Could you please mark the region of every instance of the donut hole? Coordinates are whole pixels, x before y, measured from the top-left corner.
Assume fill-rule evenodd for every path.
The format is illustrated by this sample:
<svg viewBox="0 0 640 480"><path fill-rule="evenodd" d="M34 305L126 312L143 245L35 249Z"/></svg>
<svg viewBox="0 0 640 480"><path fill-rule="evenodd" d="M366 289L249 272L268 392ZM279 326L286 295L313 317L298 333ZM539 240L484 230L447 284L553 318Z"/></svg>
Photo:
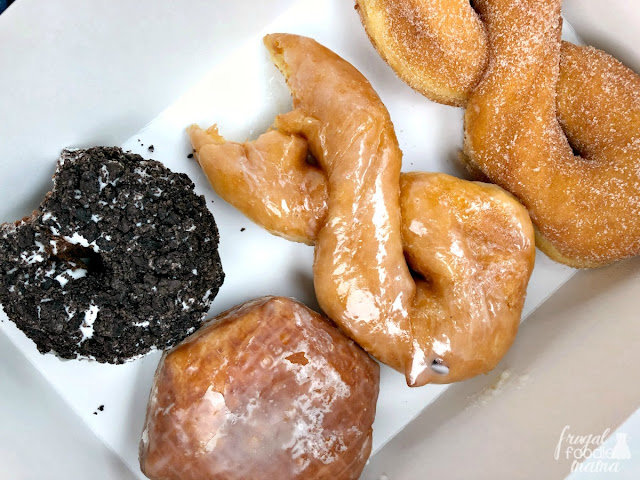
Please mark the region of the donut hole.
<svg viewBox="0 0 640 480"><path fill-rule="evenodd" d="M421 272L413 268L411 264L411 259L405 254L405 259L409 268L410 274L414 280L420 282L424 282L428 284L433 285L433 278L428 275Z"/></svg>
<svg viewBox="0 0 640 480"><path fill-rule="evenodd" d="M316 158L312 155L310 151L308 151L307 154L306 159L306 163L312 166L318 167L320 166L319 163Z"/></svg>
<svg viewBox="0 0 640 480"><path fill-rule="evenodd" d="M568 136L567 135L567 140L570 147L574 156L576 156L583 157L583 153L581 150L580 146L573 140Z"/></svg>
<svg viewBox="0 0 640 480"><path fill-rule="evenodd" d="M69 262L73 262L82 268L86 269L89 274L97 274L105 272L106 268L102 258L100 254L91 248L65 242L63 245L58 245L58 252L56 256L58 259Z"/></svg>
<svg viewBox="0 0 640 480"><path fill-rule="evenodd" d="M85 267L89 273L99 274L105 272L106 269L103 261L101 256L97 253L90 249L86 249L87 251L87 255L80 258L80 262L84 263Z"/></svg>

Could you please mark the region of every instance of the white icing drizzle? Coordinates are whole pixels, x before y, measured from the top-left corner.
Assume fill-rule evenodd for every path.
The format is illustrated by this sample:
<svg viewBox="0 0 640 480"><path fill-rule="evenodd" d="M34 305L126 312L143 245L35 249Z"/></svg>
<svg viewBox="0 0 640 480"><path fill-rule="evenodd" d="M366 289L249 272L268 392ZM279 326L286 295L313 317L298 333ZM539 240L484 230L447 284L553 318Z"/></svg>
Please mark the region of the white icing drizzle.
<svg viewBox="0 0 640 480"><path fill-rule="evenodd" d="M81 342L86 340L92 338L94 331L94 324L97 318L99 311L99 307L92 302L91 302L90 306L84 313L84 318L83 322L80 327L80 331L82 332L83 336Z"/></svg>
<svg viewBox="0 0 640 480"><path fill-rule="evenodd" d="M113 179L115 180L110 180L110 176L108 170L105 165L102 165L98 179L100 192L108 185L115 186L119 182L119 178Z"/></svg>
<svg viewBox="0 0 640 480"><path fill-rule="evenodd" d="M77 232L74 232L72 236L64 236L63 239L68 243L76 245L80 245L87 248L91 248L96 253L100 251L99 247L94 241L90 243L89 241ZM53 227L52 230L53 232Z"/></svg>
<svg viewBox="0 0 640 480"><path fill-rule="evenodd" d="M87 273L87 270L82 268L78 268L76 269L67 269L59 275L55 277L55 280L59 282L62 287L63 287L68 283L70 279L75 280L85 277ZM55 266L53 270L55 273Z"/></svg>

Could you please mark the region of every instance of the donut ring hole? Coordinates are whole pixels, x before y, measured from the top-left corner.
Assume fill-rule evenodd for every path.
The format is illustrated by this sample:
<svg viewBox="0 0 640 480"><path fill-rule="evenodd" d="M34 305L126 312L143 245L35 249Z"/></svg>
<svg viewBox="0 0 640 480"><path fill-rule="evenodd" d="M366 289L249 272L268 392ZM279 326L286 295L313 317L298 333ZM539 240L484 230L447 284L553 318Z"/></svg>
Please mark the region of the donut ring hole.
<svg viewBox="0 0 640 480"><path fill-rule="evenodd" d="M307 164L318 167L320 166L317 159L309 152L307 152L306 160L305 160Z"/></svg>
<svg viewBox="0 0 640 480"><path fill-rule="evenodd" d="M80 267L86 269L89 274L100 274L106 272L106 267L100 254L91 248L63 242L58 245L58 252L55 258L65 261L74 263Z"/></svg>
<svg viewBox="0 0 640 480"><path fill-rule="evenodd" d="M567 140L570 147L574 156L579 157L585 157L584 153L578 144L575 140L570 137L572 136L567 135Z"/></svg>
<svg viewBox="0 0 640 480"><path fill-rule="evenodd" d="M410 263L410 259L405 253L405 259L409 268L409 271L411 276L414 280L419 281L425 282L429 284L432 284L433 282L432 278L418 271L413 268L412 267Z"/></svg>

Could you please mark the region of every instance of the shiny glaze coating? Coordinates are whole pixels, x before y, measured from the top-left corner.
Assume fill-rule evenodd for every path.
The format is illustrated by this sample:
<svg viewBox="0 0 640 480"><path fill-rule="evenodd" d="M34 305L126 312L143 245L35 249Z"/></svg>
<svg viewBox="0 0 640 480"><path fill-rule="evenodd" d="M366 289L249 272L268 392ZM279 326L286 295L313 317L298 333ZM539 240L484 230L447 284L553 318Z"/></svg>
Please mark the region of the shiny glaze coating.
<svg viewBox="0 0 640 480"><path fill-rule="evenodd" d="M238 306L214 319L162 358L154 379L140 450L141 469L151 480L181 480L336 479L355 480L359 477L371 450L372 429L379 386L379 367L368 355L321 316L289 298L265 297Z"/></svg>
<svg viewBox="0 0 640 480"><path fill-rule="evenodd" d="M304 139L273 130L261 135L255 142L237 143L226 143L214 126L205 131L192 126L189 131L193 148L207 157L209 161L200 164L214 188L224 199L238 191L252 192L253 195L237 196L234 206L250 218L260 218L260 224L270 232L297 242L310 243L309 238L314 238L322 225L326 214L326 177L320 169L307 163L308 146ZM300 190L313 200L306 204L296 203ZM276 198L269 197L273 189L278 192ZM286 188L289 184L295 185L294 189ZM268 154L269 162L262 161Z"/></svg>
<svg viewBox="0 0 640 480"><path fill-rule="evenodd" d="M576 267L596 267L640 253L640 171L640 77L607 54L591 47L579 47L560 40L560 0L494 1L480 0L470 3L464 0L356 0L356 6L368 35L378 52L405 82L426 96L441 103L467 106L466 121L465 164L477 178L493 182L513 193L527 208L536 227L538 246L554 260Z"/></svg>
<svg viewBox="0 0 640 480"><path fill-rule="evenodd" d="M511 196L497 187L460 180L443 174L400 174L401 154L389 115L373 88L353 66L311 39L278 33L264 38L274 61L286 77L294 98L294 110L275 119L280 145L263 143L261 139L243 144L225 143L215 130L190 126L189 131L197 158L217 192L254 221L281 235L315 245L314 280L319 305L346 333L379 360L406 374L408 385L417 386L431 382L446 383L464 379L492 369L511 345L518 326L526 288L534 260L533 229L525 209ZM319 164L325 182L316 182L313 189L299 188L308 170L315 175L320 171L312 166L282 170L282 153L294 137L308 145L308 151ZM265 205L285 205L276 213L266 213ZM246 154L258 145L270 145L257 155ZM297 235L307 231L305 238L289 235L293 224ZM307 154L297 150L293 158L306 158ZM448 372L432 367L434 363L446 367Z"/></svg>

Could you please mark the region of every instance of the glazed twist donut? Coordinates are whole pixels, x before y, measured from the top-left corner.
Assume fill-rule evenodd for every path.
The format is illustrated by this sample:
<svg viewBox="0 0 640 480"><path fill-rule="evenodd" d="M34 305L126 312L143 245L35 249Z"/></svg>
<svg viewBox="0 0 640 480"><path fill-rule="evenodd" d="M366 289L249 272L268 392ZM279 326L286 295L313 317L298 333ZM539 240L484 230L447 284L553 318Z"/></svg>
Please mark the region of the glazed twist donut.
<svg viewBox="0 0 640 480"><path fill-rule="evenodd" d="M400 175L401 153L388 112L369 83L352 65L309 38L283 34L265 36L265 44L286 79L294 97L294 111L276 118L275 128L251 143L226 143L214 126L205 131L194 125L188 129L198 161L218 194L272 232L294 240L315 244L314 281L318 302L328 316L377 359L404 373L410 386L459 381L492 369L510 347L518 328L526 287L535 260L533 229L525 209L516 200L497 186L464 181L442 174L418 173ZM307 163L308 152L317 162L316 166Z"/></svg>
<svg viewBox="0 0 640 480"><path fill-rule="evenodd" d="M466 106L464 158L471 172L501 186L515 195L527 208L536 228L538 246L554 260L576 267L596 267L640 253L640 110L640 77L607 54L590 47L580 47L561 41L561 0L478 0L473 2L475 12L467 0L426 1L414 0L357 0L357 6L368 35L382 56L407 83L430 98L443 103Z"/></svg>

